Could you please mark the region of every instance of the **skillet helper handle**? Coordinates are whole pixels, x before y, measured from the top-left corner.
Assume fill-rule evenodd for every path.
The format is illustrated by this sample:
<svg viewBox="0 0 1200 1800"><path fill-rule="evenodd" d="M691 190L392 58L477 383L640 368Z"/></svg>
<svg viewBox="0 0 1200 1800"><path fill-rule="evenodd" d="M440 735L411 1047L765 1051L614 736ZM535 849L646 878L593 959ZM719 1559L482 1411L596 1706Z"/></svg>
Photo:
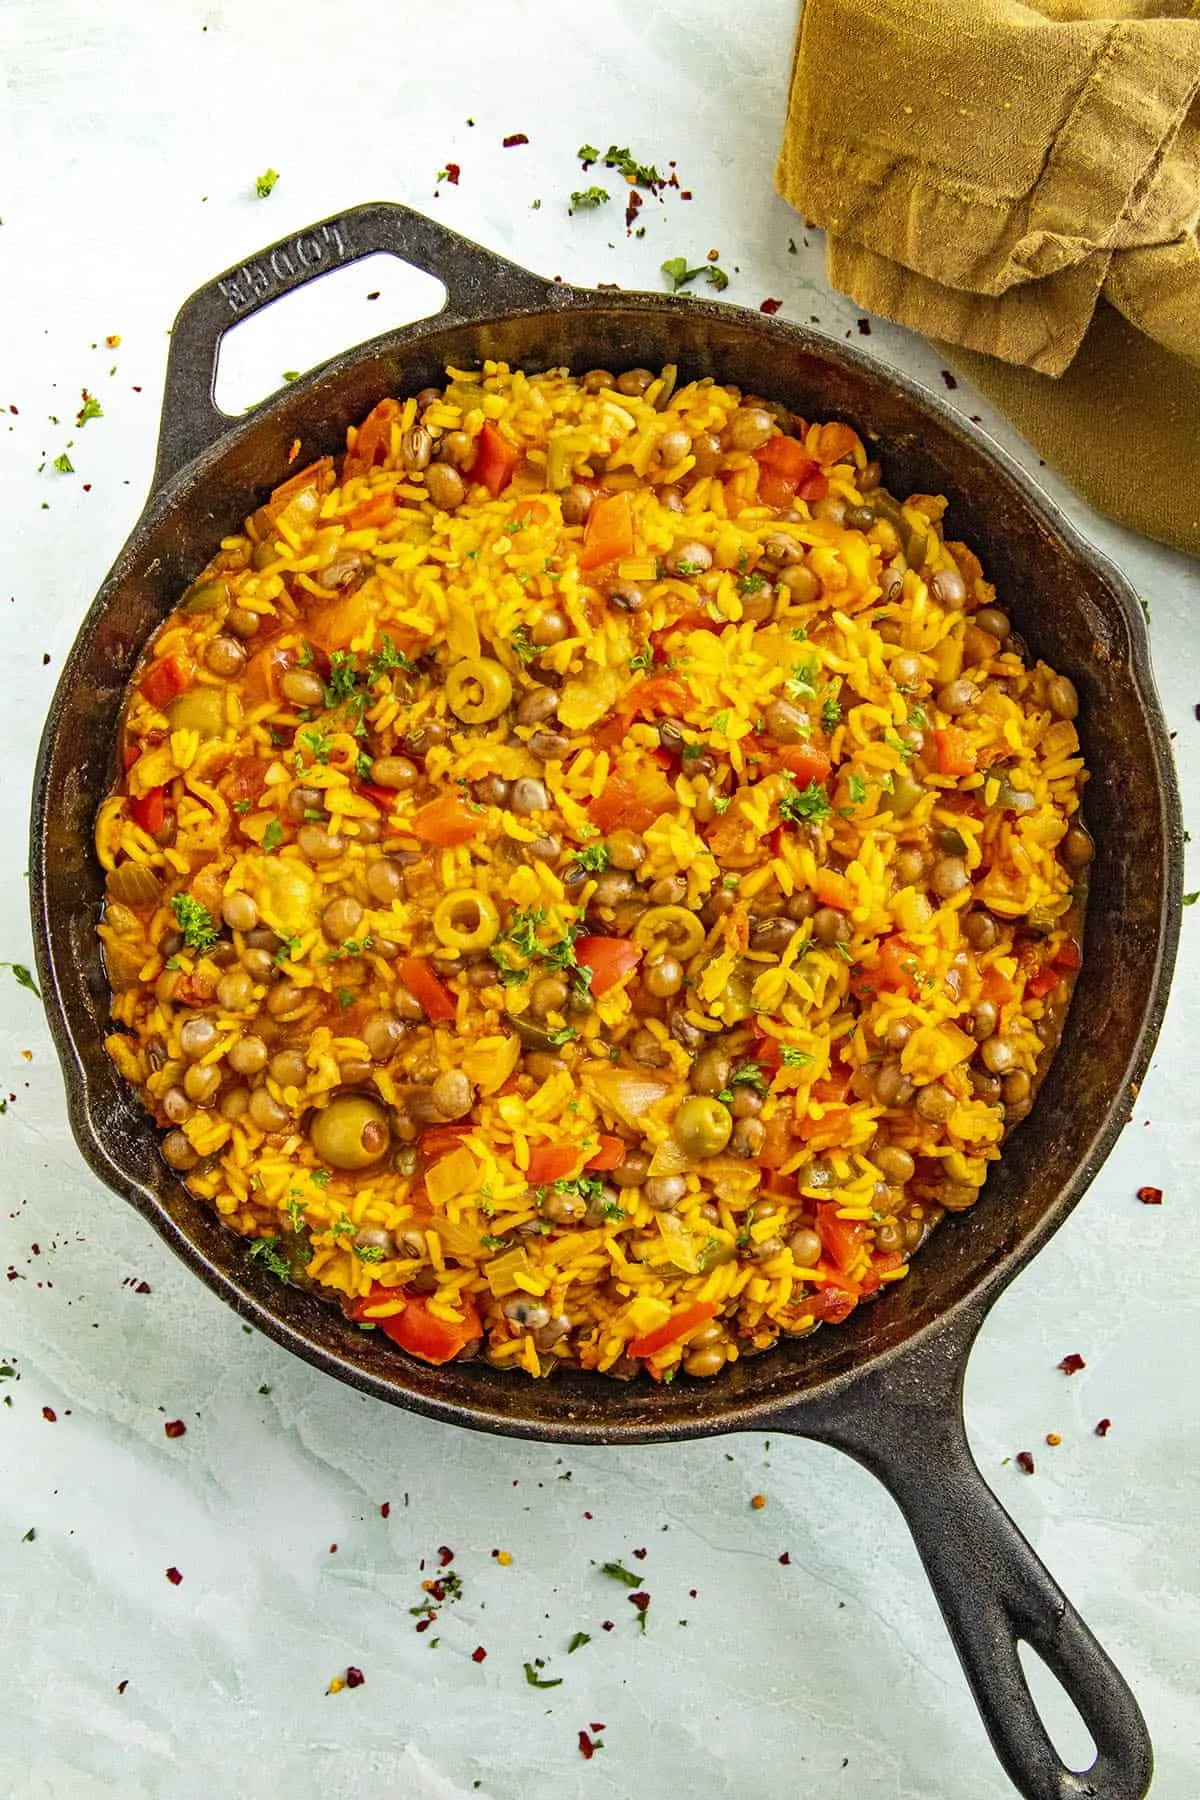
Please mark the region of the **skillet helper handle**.
<svg viewBox="0 0 1200 1800"><path fill-rule="evenodd" d="M442 281L448 296L441 312L452 323L546 304L554 285L449 230L437 221L396 203L375 202L348 209L279 241L201 286L181 307L172 329L156 465L150 492L155 493L202 450L220 438L235 421L217 407L213 394L222 335L232 326L324 274L378 252L387 252Z"/></svg>
<svg viewBox="0 0 1200 1800"><path fill-rule="evenodd" d="M1029 1800L1142 1800L1150 1785L1154 1758L1145 1720L1126 1681L981 1476L968 1445L962 1414L962 1384L967 1352L980 1320L949 1326L939 1337L852 1381L834 1406L815 1421L806 1408L795 1427L850 1454L880 1479L896 1500L911 1531L994 1748L1018 1791ZM1076 1773L1061 1761L1037 1711L1017 1653L1022 1639L1036 1651L1075 1704L1098 1749L1091 1767Z"/></svg>

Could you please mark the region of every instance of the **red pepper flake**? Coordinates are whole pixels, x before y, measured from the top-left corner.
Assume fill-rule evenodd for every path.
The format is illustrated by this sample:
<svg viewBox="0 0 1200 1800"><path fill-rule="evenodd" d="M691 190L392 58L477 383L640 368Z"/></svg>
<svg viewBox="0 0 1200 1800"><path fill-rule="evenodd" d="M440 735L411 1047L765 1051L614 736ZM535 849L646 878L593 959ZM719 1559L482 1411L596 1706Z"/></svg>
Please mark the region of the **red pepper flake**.
<svg viewBox="0 0 1200 1800"><path fill-rule="evenodd" d="M646 1547L636 1548L632 1551L632 1555L639 1560L644 1560L648 1553Z"/></svg>
<svg viewBox="0 0 1200 1800"><path fill-rule="evenodd" d="M177 1586L181 1584L183 1579L182 1574L176 1566L170 1566L165 1572L167 1580L173 1585Z"/></svg>
<svg viewBox="0 0 1200 1800"><path fill-rule="evenodd" d="M698 1590L694 1589L689 1590L689 1597L694 1598L698 1598Z"/></svg>
<svg viewBox="0 0 1200 1800"><path fill-rule="evenodd" d="M347 1688L354 1689L364 1685L365 1677L361 1669L355 1666L349 1666L346 1671L345 1682Z"/></svg>
<svg viewBox="0 0 1200 1800"><path fill-rule="evenodd" d="M128 1679L124 1679L117 1684L117 1692L122 1695L123 1695L128 1686Z"/></svg>
<svg viewBox="0 0 1200 1800"><path fill-rule="evenodd" d="M601 1629L607 1632L611 1631L615 1628L614 1621L610 1620L604 1620L601 1625Z"/></svg>
<svg viewBox="0 0 1200 1800"><path fill-rule="evenodd" d="M773 298L769 298L760 303L759 311L768 315L774 315L781 309L783 302L781 299Z"/></svg>
<svg viewBox="0 0 1200 1800"><path fill-rule="evenodd" d="M680 200L690 202L693 198L693 193L689 190L680 190Z"/></svg>
<svg viewBox="0 0 1200 1800"><path fill-rule="evenodd" d="M454 1552L448 1547L444 1545L439 1547L438 1553L440 1566L444 1568L448 1566L454 1559Z"/></svg>
<svg viewBox="0 0 1200 1800"><path fill-rule="evenodd" d="M860 335L868 336L871 335L871 326L869 320L865 318L859 318L857 321L857 328Z"/></svg>
<svg viewBox="0 0 1200 1800"><path fill-rule="evenodd" d="M1030 1451L1020 1451L1015 1458L1017 1464L1026 1475L1033 1475L1035 1471L1034 1459Z"/></svg>
<svg viewBox="0 0 1200 1800"><path fill-rule="evenodd" d="M583 1514L584 1518L590 1520L593 1518L593 1514L589 1511L585 1510Z"/></svg>
<svg viewBox="0 0 1200 1800"><path fill-rule="evenodd" d="M1103 1438L1107 1436L1112 1426L1112 1422L1110 1418L1104 1416L1096 1425L1094 1429L1095 1435Z"/></svg>
<svg viewBox="0 0 1200 1800"><path fill-rule="evenodd" d="M607 1729L606 1725L602 1722L589 1722L589 1727L592 1732L597 1733Z"/></svg>
<svg viewBox="0 0 1200 1800"><path fill-rule="evenodd" d="M790 1553L786 1551L779 1556L778 1560L781 1565L789 1566L791 1561Z"/></svg>
<svg viewBox="0 0 1200 1800"><path fill-rule="evenodd" d="M444 178L452 185L458 185L461 172L461 166L454 162L449 162L445 165L444 174Z"/></svg>
<svg viewBox="0 0 1200 1800"><path fill-rule="evenodd" d="M651 1602L651 1596L644 1589L628 1594L627 1599L641 1614L645 1614Z"/></svg>
<svg viewBox="0 0 1200 1800"><path fill-rule="evenodd" d="M428 1616L419 1620L415 1627L416 1633L422 1633L428 1630L434 1621L432 1616Z"/></svg>
<svg viewBox="0 0 1200 1800"><path fill-rule="evenodd" d="M329 1554L333 1554L337 1553L338 1549L337 1543L332 1543L329 1547Z"/></svg>
<svg viewBox="0 0 1200 1800"><path fill-rule="evenodd" d="M948 390L952 391L956 390L958 384L956 379L950 371L943 369L941 373L942 378Z"/></svg>
<svg viewBox="0 0 1200 1800"><path fill-rule="evenodd" d="M1079 1353L1070 1353L1060 1360L1057 1368L1069 1377L1087 1367L1085 1361Z"/></svg>
<svg viewBox="0 0 1200 1800"><path fill-rule="evenodd" d="M581 1755L587 1760L591 1760L597 1747L604 1747L596 1743L590 1738L586 1730L580 1728L578 1735L578 1744Z"/></svg>
<svg viewBox="0 0 1200 1800"><path fill-rule="evenodd" d="M387 1519L390 1515L390 1502L385 1501L380 1507L380 1514L382 1518Z"/></svg>
<svg viewBox="0 0 1200 1800"><path fill-rule="evenodd" d="M140 1295L149 1295L152 1291L150 1285L143 1280L137 1282L133 1289L134 1292Z"/></svg>
<svg viewBox="0 0 1200 1800"><path fill-rule="evenodd" d="M527 135L522 132L509 135L502 139L502 147L507 148L525 145L529 143L529 139Z"/></svg>
<svg viewBox="0 0 1200 1800"><path fill-rule="evenodd" d="M57 1414L50 1406L42 1406L42 1416L48 1422L57 1422Z"/></svg>
<svg viewBox="0 0 1200 1800"><path fill-rule="evenodd" d="M1163 1201L1163 1192L1161 1188L1150 1186L1142 1186L1137 1191L1137 1197L1144 1205L1161 1205Z"/></svg>
<svg viewBox="0 0 1200 1800"><path fill-rule="evenodd" d="M625 214L625 223L628 236L635 222L637 214L641 208L643 203L641 195L636 188L630 188Z"/></svg>
<svg viewBox="0 0 1200 1800"><path fill-rule="evenodd" d="M167 1438L176 1439L186 1434L186 1423L181 1420L173 1420L164 1422L164 1431Z"/></svg>
<svg viewBox="0 0 1200 1800"><path fill-rule="evenodd" d="M486 1659L488 1654L487 1649L480 1644L472 1653L472 1661L480 1665Z"/></svg>

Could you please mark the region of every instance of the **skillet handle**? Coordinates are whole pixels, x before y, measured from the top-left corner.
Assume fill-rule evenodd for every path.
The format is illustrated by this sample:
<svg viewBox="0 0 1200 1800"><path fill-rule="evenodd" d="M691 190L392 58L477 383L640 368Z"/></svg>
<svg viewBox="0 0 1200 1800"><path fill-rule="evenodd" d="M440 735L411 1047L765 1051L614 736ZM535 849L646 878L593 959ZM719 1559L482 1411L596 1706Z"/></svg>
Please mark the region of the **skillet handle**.
<svg viewBox="0 0 1200 1800"><path fill-rule="evenodd" d="M556 290L552 284L448 229L437 221L396 203L374 202L349 209L279 241L201 286L181 307L172 329L152 495L235 422L215 404L214 392L218 355L223 334L234 324L324 274L378 252L388 252L442 281L448 297L440 313L451 323L546 303Z"/></svg>
<svg viewBox="0 0 1200 1800"><path fill-rule="evenodd" d="M1028 1800L1142 1800L1150 1785L1154 1758L1145 1720L1127 1683L983 1479L968 1446L962 1414L962 1386L967 1353L982 1317L949 1321L939 1336L850 1381L834 1403L793 1415L790 1428L840 1448L877 1476L896 1500L911 1531L994 1748L1017 1790ZM1074 1702L1098 1749L1091 1767L1079 1773L1064 1766L1038 1714L1016 1651L1022 1639L1036 1651Z"/></svg>

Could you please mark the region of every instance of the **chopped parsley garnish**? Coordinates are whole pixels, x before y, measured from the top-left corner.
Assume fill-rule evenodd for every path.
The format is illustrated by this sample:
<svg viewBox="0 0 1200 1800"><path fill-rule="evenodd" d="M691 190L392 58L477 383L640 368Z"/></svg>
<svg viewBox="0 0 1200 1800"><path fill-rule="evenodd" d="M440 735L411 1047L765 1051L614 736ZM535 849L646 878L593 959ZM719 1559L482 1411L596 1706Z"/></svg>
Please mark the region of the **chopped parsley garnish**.
<svg viewBox="0 0 1200 1800"><path fill-rule="evenodd" d="M835 695L828 695L822 703L821 718L822 727L828 733L832 733L841 722L842 712L841 704Z"/></svg>
<svg viewBox="0 0 1200 1800"><path fill-rule="evenodd" d="M345 1235L354 1235L358 1229L348 1216L344 1216L331 1227L331 1232L335 1239Z"/></svg>
<svg viewBox="0 0 1200 1800"><path fill-rule="evenodd" d="M0 968L8 968L18 984L30 991L41 1000L40 991L29 968L22 964L11 962L0 962Z"/></svg>
<svg viewBox="0 0 1200 1800"><path fill-rule="evenodd" d="M278 1238L270 1237L257 1238L251 1245L247 1253L249 1258L261 1262L269 1272L285 1283L290 1281L290 1266L286 1258L280 1251Z"/></svg>
<svg viewBox="0 0 1200 1800"><path fill-rule="evenodd" d="M785 690L790 698L816 698L816 684L820 675L820 666L814 657L793 666L791 675L785 683Z"/></svg>
<svg viewBox="0 0 1200 1800"><path fill-rule="evenodd" d="M1195 905L1200 897L1200 890L1189 892L1182 895L1182 906L1190 906Z"/></svg>
<svg viewBox="0 0 1200 1800"><path fill-rule="evenodd" d="M793 786L792 790L781 798L779 805L782 818L793 823L807 822L820 824L832 814L832 808L824 789L811 781L804 790L798 790Z"/></svg>
<svg viewBox="0 0 1200 1800"><path fill-rule="evenodd" d="M234 802L233 809L236 813L244 815L251 810L252 803L248 800Z"/></svg>
<svg viewBox="0 0 1200 1800"><path fill-rule="evenodd" d="M759 1092L765 1092L767 1085L764 1075L764 1065L756 1062L748 1061L737 1066L729 1076L730 1087L742 1086L751 1088Z"/></svg>
<svg viewBox="0 0 1200 1800"><path fill-rule="evenodd" d="M268 822L262 840L262 849L269 853L275 850L282 843L284 835L281 823L277 819L273 819Z"/></svg>
<svg viewBox="0 0 1200 1800"><path fill-rule="evenodd" d="M713 801L714 811L719 815L723 814L728 808L732 801L732 796L716 796Z"/></svg>
<svg viewBox="0 0 1200 1800"><path fill-rule="evenodd" d="M729 284L729 277L717 264L706 262L696 267L689 267L685 257L674 257L661 264L661 270L672 281L672 292L678 292L703 274L711 286L718 291L724 290Z"/></svg>
<svg viewBox="0 0 1200 1800"><path fill-rule="evenodd" d="M739 577L736 583L738 593L745 596L751 596L763 590L768 584L765 576L757 572L753 572Z"/></svg>
<svg viewBox="0 0 1200 1800"><path fill-rule="evenodd" d="M216 942L218 934L211 915L205 906L188 894L177 894L172 898L171 905L188 948L201 953L208 950Z"/></svg>
<svg viewBox="0 0 1200 1800"><path fill-rule="evenodd" d="M589 189L571 192L570 205L572 211L596 208L609 201L610 196L607 190L593 184Z"/></svg>
<svg viewBox="0 0 1200 1800"><path fill-rule="evenodd" d="M369 781L373 767L373 759L364 752L360 752L356 758L355 767L355 774L360 780Z"/></svg>
<svg viewBox="0 0 1200 1800"><path fill-rule="evenodd" d="M497 1251L504 1250L510 1247L511 1240L507 1237L493 1234L484 1234L480 1240L481 1246L488 1250Z"/></svg>
<svg viewBox="0 0 1200 1800"><path fill-rule="evenodd" d="M638 186L653 188L662 185L662 179L653 165L642 165L635 160L628 149L610 145L602 159L606 167L613 168L628 181ZM582 160L593 161L600 160L596 154L582 159L582 150L592 148L584 145L580 153Z"/></svg>
<svg viewBox="0 0 1200 1800"><path fill-rule="evenodd" d="M87 389L81 390L82 404L76 415L76 426L81 427L87 423L90 419L103 417L103 411L97 399Z"/></svg>
<svg viewBox="0 0 1200 1800"><path fill-rule="evenodd" d="M274 955L274 961L278 966L285 961L294 958L302 946L303 940L300 936L283 938Z"/></svg>
<svg viewBox="0 0 1200 1800"><path fill-rule="evenodd" d="M780 1045L780 1058L782 1066L794 1068L806 1066L814 1060L812 1055L789 1045Z"/></svg>
<svg viewBox="0 0 1200 1800"><path fill-rule="evenodd" d="M912 759L915 753L914 747L905 743L895 734L891 732L886 732L884 739L885 744L896 751L906 762Z"/></svg>
<svg viewBox="0 0 1200 1800"><path fill-rule="evenodd" d="M583 144L576 153L579 160L592 163L598 161L600 156L598 148L588 144Z"/></svg>
<svg viewBox="0 0 1200 1800"><path fill-rule="evenodd" d="M279 173L272 168L268 168L265 172L256 178L255 187L256 195L261 198L269 197L273 191L279 179Z"/></svg>
<svg viewBox="0 0 1200 1800"><path fill-rule="evenodd" d="M530 639L528 627L520 626L511 635L509 641L512 649L519 662L524 666L535 659L539 653L538 646L534 645Z"/></svg>
<svg viewBox="0 0 1200 1800"><path fill-rule="evenodd" d="M586 872L596 874L602 873L608 866L611 857L606 843L597 843L584 846L577 853L574 860Z"/></svg>
<svg viewBox="0 0 1200 1800"><path fill-rule="evenodd" d="M299 1234L307 1221L306 1211L303 1203L294 1193L289 1199L285 1209L287 1213L294 1233Z"/></svg>
<svg viewBox="0 0 1200 1800"><path fill-rule="evenodd" d="M681 759L685 762L697 760L705 755L705 744L697 742L689 741L682 744Z"/></svg>
<svg viewBox="0 0 1200 1800"><path fill-rule="evenodd" d="M848 792L851 803L856 806L864 803L867 797L867 785L864 779L856 774L851 774L848 778Z"/></svg>
<svg viewBox="0 0 1200 1800"><path fill-rule="evenodd" d="M324 1167L311 1172L309 1178L317 1186L322 1189L327 1188L332 1178L332 1172Z"/></svg>
<svg viewBox="0 0 1200 1800"><path fill-rule="evenodd" d="M648 671L653 667L654 659L653 649L648 649L629 659L628 666L631 672L641 672Z"/></svg>
<svg viewBox="0 0 1200 1800"><path fill-rule="evenodd" d="M641 1577L625 1568L620 1562L610 1561L601 1565L601 1573L611 1578L619 1581L631 1588L639 1588Z"/></svg>
<svg viewBox="0 0 1200 1800"><path fill-rule="evenodd" d="M344 1011L355 1003L356 996L354 992L345 988L339 988L337 995L340 1006Z"/></svg>
<svg viewBox="0 0 1200 1800"><path fill-rule="evenodd" d="M315 761L322 764L328 764L333 746L333 739L331 735L317 730L311 730L298 733L298 740L310 753Z"/></svg>
<svg viewBox="0 0 1200 1800"><path fill-rule="evenodd" d="M908 716L908 723L920 729L926 728L928 724L928 716L923 706L917 705L910 709Z"/></svg>
<svg viewBox="0 0 1200 1800"><path fill-rule="evenodd" d="M807 641L808 637L807 629L802 626L791 629L790 636L794 641L802 642Z"/></svg>
<svg viewBox="0 0 1200 1800"><path fill-rule="evenodd" d="M74 473L74 468L67 453L65 451L54 459L53 466L58 473Z"/></svg>
<svg viewBox="0 0 1200 1800"><path fill-rule="evenodd" d="M354 1244L353 1249L355 1254L361 1262L371 1264L382 1262L385 1258L386 1252L381 1246L370 1244L364 1245Z"/></svg>
<svg viewBox="0 0 1200 1800"><path fill-rule="evenodd" d="M350 652L334 651L331 658L330 673L325 692L326 705L331 708L336 707L355 693L357 681L357 669L355 657Z"/></svg>
<svg viewBox="0 0 1200 1800"><path fill-rule="evenodd" d="M567 1653L570 1654L592 1641L590 1634L582 1631L575 1631L567 1647Z"/></svg>
<svg viewBox="0 0 1200 1800"><path fill-rule="evenodd" d="M625 1210L619 1203L611 1201L603 1203L601 1210L604 1222L621 1222L627 1216Z"/></svg>
<svg viewBox="0 0 1200 1800"><path fill-rule="evenodd" d="M533 1663L526 1661L524 1665L525 1679L530 1686L543 1689L552 1688L562 1685L562 1678L543 1679L538 1673Z"/></svg>

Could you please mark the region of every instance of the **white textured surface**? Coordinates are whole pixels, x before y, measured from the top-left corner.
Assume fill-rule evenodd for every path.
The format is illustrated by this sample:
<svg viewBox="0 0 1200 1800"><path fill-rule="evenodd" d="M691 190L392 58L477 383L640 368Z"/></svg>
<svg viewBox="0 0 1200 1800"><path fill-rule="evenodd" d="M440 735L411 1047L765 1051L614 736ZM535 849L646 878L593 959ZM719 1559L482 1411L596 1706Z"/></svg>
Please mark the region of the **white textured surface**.
<svg viewBox="0 0 1200 1800"><path fill-rule="evenodd" d="M0 1123L0 1261L20 1277L4 1285L0 1348L19 1373L0 1412L0 1791L27 1800L388 1796L694 1796L696 1800L998 1800L1012 1791L993 1760L897 1512L867 1476L827 1449L759 1438L619 1452L567 1452L456 1433L354 1396L243 1329L85 1169L67 1132L60 1082L38 1006L0 970L0 1071L13 1099ZM23 870L28 781L45 706L78 621L138 512L151 469L167 327L181 298L213 272L342 205L387 197L409 201L544 274L654 288L663 257L719 247L737 302L782 296L788 314L849 332L857 310L827 291L819 251L771 190L794 15L790 0L694 0L402 5L6 0L6 101L0 116L0 404L0 497L8 546L0 588L8 741L0 793L0 957L30 962ZM1135 1117L1087 1201L989 1319L967 1377L970 1436L988 1477L1136 1687L1156 1739L1162 1800L1191 1800L1198 1788L1195 1307L1197 913L1188 913L1173 1004ZM1109 527L1048 481L1085 530L1124 566L1151 605L1157 666L1187 794L1200 770L1198 567ZM401 288L370 273L314 307L302 342L280 313L226 369L249 402L296 368L402 317ZM678 165L693 203L647 204L645 241L625 241L614 209L566 218L583 139ZM430 1633L414 1633L420 1558L453 1545L464 1597ZM912 336L877 324L863 347L941 389L938 360ZM641 1547L653 1604L643 1638L622 1590L592 1565ZM99 395L105 417L71 430L83 385ZM540 1654L562 1687L527 1687L521 1663ZM575 1733L603 1719L605 1748L585 1764ZM355 1663L367 1684L327 1698L329 1678ZM74 477L37 470L73 437ZM270 164L282 175L269 201L254 198L253 179ZM462 181L432 198L433 176L451 158ZM960 385L954 403L995 425L987 407ZM1073 1350L1089 1365L1069 1383L1054 1365ZM1024 1447L1038 1459L1032 1480L1004 1460ZM1166 1190L1161 1210L1133 1198L1146 1181ZM565 1643L580 1628L594 1640L568 1659Z"/></svg>

